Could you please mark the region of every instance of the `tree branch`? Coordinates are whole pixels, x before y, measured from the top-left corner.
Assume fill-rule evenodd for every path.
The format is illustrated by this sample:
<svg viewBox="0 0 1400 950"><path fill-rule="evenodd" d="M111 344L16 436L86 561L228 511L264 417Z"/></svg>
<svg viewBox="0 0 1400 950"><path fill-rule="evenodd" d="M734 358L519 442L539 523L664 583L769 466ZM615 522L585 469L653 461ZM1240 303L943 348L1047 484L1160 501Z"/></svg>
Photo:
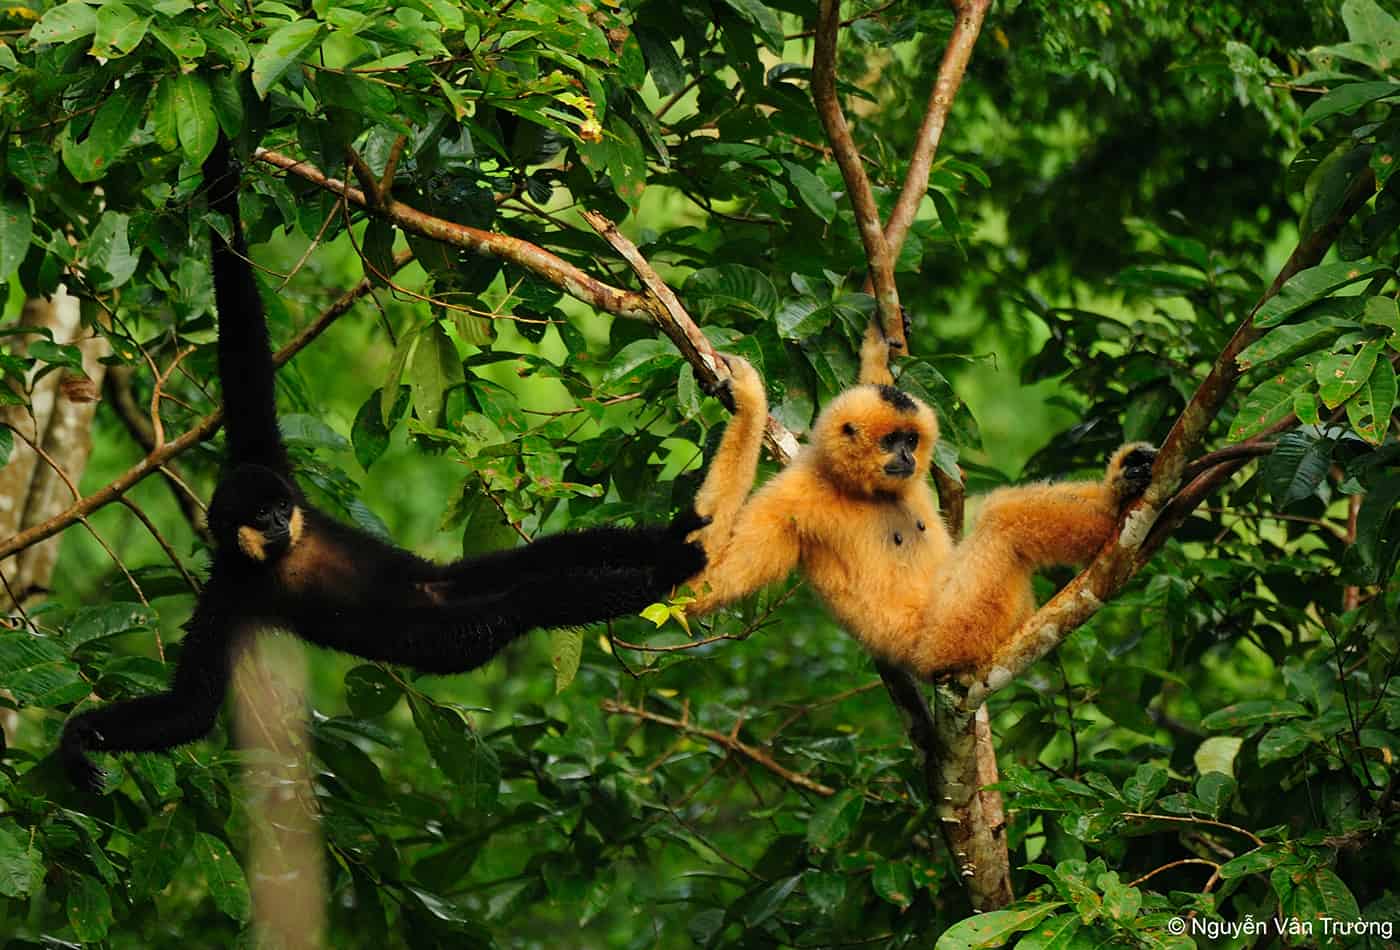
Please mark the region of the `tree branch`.
<svg viewBox="0 0 1400 950"><path fill-rule="evenodd" d="M602 703L603 710L610 713L630 716L638 719L663 725L688 735L705 739L722 747L732 754L738 754L761 766L789 783L824 797L830 797L835 794L835 790L800 773L787 768L779 763L763 749L748 744L737 738L737 724L734 733L728 734L694 725L688 721L665 716L606 698Z"/></svg>
<svg viewBox="0 0 1400 950"><path fill-rule="evenodd" d="M675 343L702 381L711 384L731 376L721 356L712 346L671 289L644 258L635 244L623 235L607 217L590 210L583 210L582 215L587 223L623 257L636 273L655 304L649 307L649 312L663 332ZM765 442L776 459L785 464L795 457L799 446L795 436L770 415L765 426Z"/></svg>
<svg viewBox="0 0 1400 950"><path fill-rule="evenodd" d="M1174 424L1159 453L1152 480L1143 497L1127 512L1118 535L1106 545L1093 562L1023 625L1009 644L983 669L961 680L960 715L969 716L991 693L1003 687L1058 644L1123 587L1199 501L1247 462L1249 457L1229 459L1203 473L1172 499L1186 469L1186 458L1195 451L1241 375L1235 357L1261 334L1253 322L1258 310L1295 274L1319 263L1347 221L1372 197L1376 185L1369 168L1352 183L1342 207L1323 227L1303 237L1280 272L1233 335ZM1170 516L1158 531L1153 526L1170 501Z"/></svg>
<svg viewBox="0 0 1400 950"><path fill-rule="evenodd" d="M886 347L902 349L906 346L902 313L893 271L894 256L885 236L871 186L841 107L836 90L836 43L840 25L839 0L821 0L814 46L811 85L816 107L844 180L864 248L875 294L877 313Z"/></svg>
<svg viewBox="0 0 1400 950"><path fill-rule="evenodd" d="M644 295L610 286L539 246L512 236L459 224L424 213L385 194L377 205L366 198L365 192L326 175L309 163L260 147L254 151L254 158L284 170L366 209L405 230L482 256L497 258L517 265L596 309L631 319L652 319L653 311Z"/></svg>

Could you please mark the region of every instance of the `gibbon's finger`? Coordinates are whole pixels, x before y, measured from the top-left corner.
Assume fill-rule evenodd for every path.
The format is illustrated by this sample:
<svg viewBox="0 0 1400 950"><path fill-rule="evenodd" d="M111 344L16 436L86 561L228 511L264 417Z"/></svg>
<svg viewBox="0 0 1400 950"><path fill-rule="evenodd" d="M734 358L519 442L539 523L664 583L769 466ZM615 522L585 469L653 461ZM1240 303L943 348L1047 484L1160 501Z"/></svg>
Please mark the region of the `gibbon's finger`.
<svg viewBox="0 0 1400 950"><path fill-rule="evenodd" d="M698 515L693 505L675 515L668 528L668 535L683 537L712 524L712 517Z"/></svg>

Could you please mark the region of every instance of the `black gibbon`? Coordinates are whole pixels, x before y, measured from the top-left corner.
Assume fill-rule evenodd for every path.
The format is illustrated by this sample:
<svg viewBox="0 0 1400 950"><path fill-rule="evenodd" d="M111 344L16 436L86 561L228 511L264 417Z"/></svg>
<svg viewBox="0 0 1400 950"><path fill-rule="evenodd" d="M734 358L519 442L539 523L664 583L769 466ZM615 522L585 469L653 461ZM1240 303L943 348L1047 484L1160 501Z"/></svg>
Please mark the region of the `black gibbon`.
<svg viewBox="0 0 1400 950"><path fill-rule="evenodd" d="M218 321L218 361L223 390L226 466L211 503L207 520L215 543L210 574L187 626L172 684L168 692L112 703L70 717L60 743L61 760L75 783L99 791L105 775L88 756L89 751L158 751L195 740L210 732L223 701L237 644L260 627L281 628L317 645L434 674L460 673L483 665L511 641L532 629L583 625L637 612L704 567L703 548L684 537L705 523L689 511L666 527L599 528L550 536L520 547L439 566L337 521L312 506L292 478L291 465L278 429L274 395L274 372L263 306L249 265L238 212L238 177L230 168L229 146L222 141L203 169L210 207L229 219L234 247L213 231L212 254Z"/></svg>
<svg viewBox="0 0 1400 950"><path fill-rule="evenodd" d="M1113 454L1103 480L1002 488L987 495L974 531L956 545L941 520L927 476L938 429L933 410L912 396L889 385L861 385L841 393L821 414L798 458L751 497L767 409L763 382L751 365L732 357L734 412L696 499L696 512L712 521L697 534L710 560L707 569L689 584L699 593L689 612L702 615L781 578L798 565L840 622L872 652L925 678L985 665L1034 609L1030 576L1040 567L1087 562L1109 538L1125 503L1143 492L1157 451L1145 442L1126 445Z"/></svg>

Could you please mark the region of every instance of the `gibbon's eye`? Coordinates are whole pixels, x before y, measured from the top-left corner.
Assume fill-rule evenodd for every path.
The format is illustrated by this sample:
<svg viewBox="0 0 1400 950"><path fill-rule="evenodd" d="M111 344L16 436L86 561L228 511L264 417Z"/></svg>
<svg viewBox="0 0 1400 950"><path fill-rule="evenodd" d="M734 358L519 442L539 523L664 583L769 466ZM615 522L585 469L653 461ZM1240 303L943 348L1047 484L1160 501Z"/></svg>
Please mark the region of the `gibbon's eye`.
<svg viewBox="0 0 1400 950"><path fill-rule="evenodd" d="M841 430L844 435L849 438L853 438L856 434L857 431L855 426L848 422L842 425Z"/></svg>

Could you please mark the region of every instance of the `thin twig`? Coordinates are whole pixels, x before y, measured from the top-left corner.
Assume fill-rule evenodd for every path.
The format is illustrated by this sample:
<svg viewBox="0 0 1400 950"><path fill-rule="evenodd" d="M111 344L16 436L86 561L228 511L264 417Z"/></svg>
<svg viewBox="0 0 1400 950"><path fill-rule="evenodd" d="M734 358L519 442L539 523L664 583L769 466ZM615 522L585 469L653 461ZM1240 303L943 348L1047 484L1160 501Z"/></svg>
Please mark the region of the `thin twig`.
<svg viewBox="0 0 1400 950"><path fill-rule="evenodd" d="M800 773L787 768L779 763L763 749L747 744L733 735L693 725L688 721L656 714L642 708L606 698L601 705L605 712L629 716L668 727L692 736L703 738L724 748L732 754L738 754L761 766L789 783L824 797L835 795L835 790Z"/></svg>

